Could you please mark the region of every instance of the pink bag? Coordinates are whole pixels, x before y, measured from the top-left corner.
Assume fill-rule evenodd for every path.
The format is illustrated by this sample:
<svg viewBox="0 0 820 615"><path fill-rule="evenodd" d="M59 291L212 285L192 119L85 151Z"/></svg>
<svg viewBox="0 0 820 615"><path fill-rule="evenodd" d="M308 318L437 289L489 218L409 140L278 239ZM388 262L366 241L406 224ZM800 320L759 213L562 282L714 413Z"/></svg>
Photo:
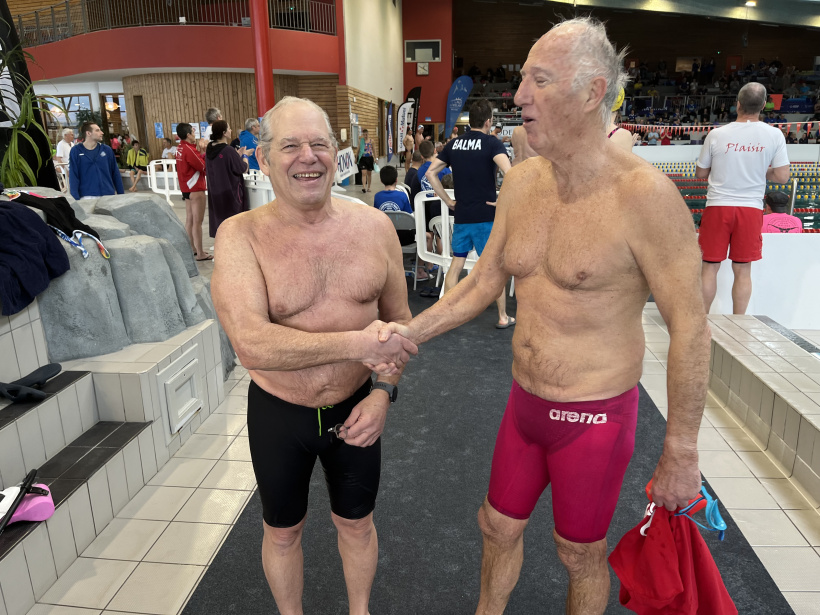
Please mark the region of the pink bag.
<svg viewBox="0 0 820 615"><path fill-rule="evenodd" d="M45 484L33 484L12 515L8 523L14 523L20 521L43 521L48 519L54 514L55 508L50 489ZM2 519L8 508L15 499L21 487L15 486L0 492L4 496L0 501L0 519Z"/></svg>

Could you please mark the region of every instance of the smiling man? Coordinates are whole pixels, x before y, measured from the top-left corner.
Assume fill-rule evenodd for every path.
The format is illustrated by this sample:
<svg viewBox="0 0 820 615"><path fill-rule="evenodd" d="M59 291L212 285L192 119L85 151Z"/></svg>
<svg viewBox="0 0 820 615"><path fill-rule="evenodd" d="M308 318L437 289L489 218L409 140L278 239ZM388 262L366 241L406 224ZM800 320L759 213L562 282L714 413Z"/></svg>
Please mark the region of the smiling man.
<svg viewBox="0 0 820 615"><path fill-rule="evenodd" d="M532 46L514 102L521 107L528 144L538 155L516 165L505 177L490 238L474 270L435 305L404 326L390 324L384 334L398 332L418 344L476 317L498 296L510 275L515 275L518 321L513 338L512 389L496 442L487 497L478 514L484 540L478 615L502 614L517 581L523 560L523 531L546 485L552 484L554 540L569 577L567 614L603 614L609 597L606 535L633 450L638 406L638 387L645 350L642 312L651 291L668 327L671 342L668 357L668 421L663 453L654 473L653 501L672 510L696 496L700 485L696 441L705 398L709 356L709 331L700 292L700 255L690 214L673 183L644 161L622 150L605 137L611 108L624 83L623 56L615 52L602 24L586 18L570 20L557 25Z"/></svg>
<svg viewBox="0 0 820 615"><path fill-rule="evenodd" d="M378 342L380 319L406 321L410 318L400 244L390 218L372 207L331 198L331 188L336 168L337 144L325 111L309 100L286 97L263 116L257 149L261 171L270 177L276 199L265 206L230 218L220 226L216 239L217 258L212 279L212 296L222 325L252 379L248 399L248 432L252 459L263 507L263 567L279 610L284 615L302 614L303 566L301 539L307 511L309 483L317 456L323 465L347 588L351 615L366 615L379 552L373 516L380 475L380 437L390 402L395 401L398 376L382 377L374 384L363 362L392 364L399 372L416 346L397 335L385 343ZM342 441L334 433L334 426L346 423L350 426Z"/></svg>

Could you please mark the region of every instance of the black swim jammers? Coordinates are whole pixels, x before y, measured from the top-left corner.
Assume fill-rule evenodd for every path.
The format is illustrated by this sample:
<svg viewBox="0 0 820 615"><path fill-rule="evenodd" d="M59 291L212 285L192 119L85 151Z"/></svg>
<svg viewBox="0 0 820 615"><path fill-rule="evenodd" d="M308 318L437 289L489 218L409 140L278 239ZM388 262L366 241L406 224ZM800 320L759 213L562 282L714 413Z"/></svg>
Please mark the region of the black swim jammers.
<svg viewBox="0 0 820 615"><path fill-rule="evenodd" d="M292 527L300 523L307 513L310 479L317 456L322 463L333 513L343 518L352 520L364 518L374 510L380 480L381 438L369 447L356 447L345 443L328 430L347 419L354 407L370 393L373 384L369 378L350 398L332 406L313 408L289 403L270 394L251 381L248 398L248 435L253 466L263 507L263 519L269 526L283 528Z"/></svg>

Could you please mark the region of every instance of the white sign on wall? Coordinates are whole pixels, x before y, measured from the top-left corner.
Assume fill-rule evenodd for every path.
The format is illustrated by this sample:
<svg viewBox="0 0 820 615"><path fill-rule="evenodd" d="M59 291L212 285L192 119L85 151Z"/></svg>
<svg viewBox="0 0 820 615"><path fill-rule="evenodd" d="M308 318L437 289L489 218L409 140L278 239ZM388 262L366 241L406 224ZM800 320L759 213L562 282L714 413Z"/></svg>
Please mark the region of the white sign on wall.
<svg viewBox="0 0 820 615"><path fill-rule="evenodd" d="M356 160L351 146L338 152L337 157L337 167L335 179L336 183L340 183L345 179L356 174L357 170Z"/></svg>

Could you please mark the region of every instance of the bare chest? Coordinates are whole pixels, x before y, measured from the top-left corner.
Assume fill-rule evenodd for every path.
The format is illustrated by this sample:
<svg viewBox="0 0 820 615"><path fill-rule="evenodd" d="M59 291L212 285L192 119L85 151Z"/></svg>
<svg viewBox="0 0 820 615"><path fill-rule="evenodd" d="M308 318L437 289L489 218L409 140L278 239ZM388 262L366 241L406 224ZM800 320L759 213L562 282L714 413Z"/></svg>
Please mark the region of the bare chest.
<svg viewBox="0 0 820 615"><path fill-rule="evenodd" d="M314 319L328 324L337 318L343 320L357 310L374 304L380 297L387 275L387 261L379 253L355 237L345 237L336 241L318 240L307 244L293 241L270 245L263 249L259 259L266 282L270 317L272 322L280 324L295 324L297 317L303 325Z"/></svg>
<svg viewBox="0 0 820 615"><path fill-rule="evenodd" d="M505 266L510 273L518 278L543 277L562 290L604 290L615 285L622 285L624 276L639 276L637 265L626 241L617 211L590 203L577 203L571 208L556 208L549 205L525 207L510 211L508 218L507 237L504 253Z"/></svg>

